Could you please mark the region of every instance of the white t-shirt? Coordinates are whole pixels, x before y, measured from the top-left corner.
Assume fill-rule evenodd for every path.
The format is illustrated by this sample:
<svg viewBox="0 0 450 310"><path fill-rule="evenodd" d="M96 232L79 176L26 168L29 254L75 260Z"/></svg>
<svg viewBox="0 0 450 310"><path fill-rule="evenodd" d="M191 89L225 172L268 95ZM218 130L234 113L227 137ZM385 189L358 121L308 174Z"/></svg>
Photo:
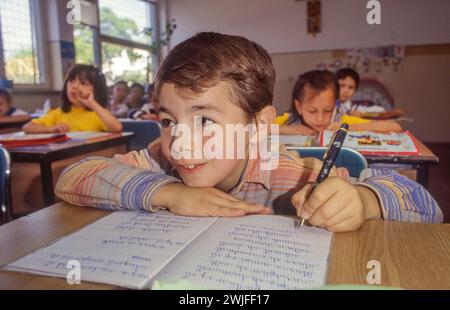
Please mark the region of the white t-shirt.
<svg viewBox="0 0 450 310"><path fill-rule="evenodd" d="M383 112L386 110L382 107L377 105L368 106L362 105L355 105L349 100L345 102L340 104L339 111L337 111L341 114L350 114L351 111L355 111L363 113L374 113Z"/></svg>
<svg viewBox="0 0 450 310"><path fill-rule="evenodd" d="M126 117L127 114L129 110L129 108L126 103L123 103L113 106L110 104L110 108L113 115L120 118L121 117Z"/></svg>

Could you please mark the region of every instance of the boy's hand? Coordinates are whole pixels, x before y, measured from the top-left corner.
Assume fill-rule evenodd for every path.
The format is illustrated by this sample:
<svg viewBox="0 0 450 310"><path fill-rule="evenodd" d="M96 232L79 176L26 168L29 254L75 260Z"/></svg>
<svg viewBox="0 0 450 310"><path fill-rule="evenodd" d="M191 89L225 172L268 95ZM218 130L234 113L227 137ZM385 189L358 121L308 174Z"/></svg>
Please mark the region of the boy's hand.
<svg viewBox="0 0 450 310"><path fill-rule="evenodd" d="M165 207L175 214L189 216L209 216L232 217L243 216L247 214L272 214L271 209L263 206L241 200L233 196L214 188L194 188L178 183L172 183L164 186L153 195L152 200L152 205Z"/></svg>
<svg viewBox="0 0 450 310"><path fill-rule="evenodd" d="M70 131L70 126L64 123L59 123L53 126L49 127L49 131L52 133L65 133Z"/></svg>
<svg viewBox="0 0 450 310"><path fill-rule="evenodd" d="M378 200L374 193L366 187L353 185L348 182L336 177L329 177L323 182L315 187L311 194L313 184L308 184L295 194L293 196L291 201L297 210L297 215L308 220L310 224L324 228L334 232L351 231L358 229L366 219L379 219L381 216Z"/></svg>

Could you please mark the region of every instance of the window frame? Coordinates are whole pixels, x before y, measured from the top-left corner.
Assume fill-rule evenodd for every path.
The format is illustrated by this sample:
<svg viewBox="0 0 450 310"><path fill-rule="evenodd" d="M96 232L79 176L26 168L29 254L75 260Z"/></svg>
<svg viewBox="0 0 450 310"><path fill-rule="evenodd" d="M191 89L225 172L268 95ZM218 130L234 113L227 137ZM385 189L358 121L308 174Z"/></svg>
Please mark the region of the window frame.
<svg viewBox="0 0 450 310"><path fill-rule="evenodd" d="M46 12L43 7L42 2L38 1L28 0L30 5L32 37L33 41L33 45L35 49L39 71L38 81L36 84L24 83L14 83L14 91L19 91L19 92L28 90L37 92L42 91L47 91L51 89L51 81L50 72L47 60L49 59L49 52L47 46L44 42L47 42L47 33L43 29L47 29L46 16ZM3 39L1 33L1 23L0 26L0 78L6 78L5 61L3 51Z"/></svg>
<svg viewBox="0 0 450 310"><path fill-rule="evenodd" d="M88 25L83 23L79 23L79 24L74 25L73 33L75 33L75 27L80 25L87 28L92 32L92 36L93 46L92 45L93 51L93 57L94 57L93 61L93 65L94 65L100 68L99 64L98 63L96 52L96 48L98 35L98 31L96 27L94 26ZM77 63L76 54L75 35L73 38L75 53L75 60L74 58L75 63Z"/></svg>
<svg viewBox="0 0 450 310"><path fill-rule="evenodd" d="M125 48L135 48L145 50L150 52L151 45L143 43L132 41L120 38L114 37L101 33L100 24L101 22L100 17L100 13L99 0L94 0L95 5L96 3L98 16L97 17L98 25L94 29L94 59L96 66L102 69L103 63L102 46L103 42L113 44L119 45ZM150 10L150 16L152 24L150 25L159 35L159 26L158 5L158 1L148 0L140 0L140 1L148 3L149 5L153 5L154 10ZM147 70L147 74L151 72L153 77L156 73L156 69L158 66L158 57L155 53L151 53L151 65ZM147 81L147 83L151 83L154 81Z"/></svg>

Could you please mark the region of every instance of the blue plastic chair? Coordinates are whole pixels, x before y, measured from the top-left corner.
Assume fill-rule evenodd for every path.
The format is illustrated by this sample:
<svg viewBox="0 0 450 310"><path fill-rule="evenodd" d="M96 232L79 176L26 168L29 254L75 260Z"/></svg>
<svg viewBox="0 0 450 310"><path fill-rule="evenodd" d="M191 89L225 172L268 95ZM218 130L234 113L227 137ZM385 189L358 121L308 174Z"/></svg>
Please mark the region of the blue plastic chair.
<svg viewBox="0 0 450 310"><path fill-rule="evenodd" d="M336 160L335 165L337 167L342 167L347 168L351 177L359 178L361 171L368 167L367 161L362 154L352 149L343 147L340 152ZM297 151L303 158L307 157L311 157L316 158L322 160L325 153L327 149L326 147L290 147L289 149Z"/></svg>
<svg viewBox="0 0 450 310"><path fill-rule="evenodd" d="M155 121L145 120L119 119L122 124L124 132L132 132L136 135L130 140L130 150L138 150L147 148L148 144L160 137L161 133L161 127L159 123Z"/></svg>
<svg viewBox="0 0 450 310"><path fill-rule="evenodd" d="M10 193L10 169L11 165L10 156L8 152L4 147L0 145L0 224L6 223L12 219L11 214L12 214L11 210Z"/></svg>

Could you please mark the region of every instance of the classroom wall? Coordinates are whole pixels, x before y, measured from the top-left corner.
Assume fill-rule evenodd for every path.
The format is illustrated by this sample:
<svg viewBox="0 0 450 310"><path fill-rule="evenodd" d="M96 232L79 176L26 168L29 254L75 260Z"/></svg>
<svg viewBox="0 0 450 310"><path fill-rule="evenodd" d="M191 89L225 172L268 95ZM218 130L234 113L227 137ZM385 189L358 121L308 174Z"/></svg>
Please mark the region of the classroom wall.
<svg viewBox="0 0 450 310"><path fill-rule="evenodd" d="M306 27L306 1L284 0L188 0L163 0L167 2L168 18L175 18L178 26L174 34L172 43L176 44L200 31L215 31L246 36L261 44L271 53L326 50L360 47L370 47L378 45L408 45L446 43L450 42L450 0L379 0L381 4L381 25L369 25L366 21L367 11L366 6L367 0L321 0L322 5L322 32L314 36L307 34Z"/></svg>
<svg viewBox="0 0 450 310"><path fill-rule="evenodd" d="M450 142L450 124L449 120L450 110L450 45L447 46L447 52L437 53L426 53L432 48L424 48L422 53L414 55L405 55L396 72L385 70L380 73L360 74L364 77L375 78L382 82L392 94L395 102L395 107L406 109L408 117L413 118L415 122L403 122L402 126L411 131L420 139L427 142L441 142L446 143ZM274 95L274 103L279 112L287 111L291 103L291 93L297 77L299 73L314 69L316 64L325 59L333 59L333 52L307 52L272 54L273 61L277 74Z"/></svg>
<svg viewBox="0 0 450 310"><path fill-rule="evenodd" d="M170 48L198 31L215 31L243 35L262 44L272 55L277 73L277 82L275 88L275 104L280 111L284 111L289 106L291 89L298 74L307 70L314 69L316 64L323 60L332 59L336 51L348 48L395 44L412 46L417 45L425 46L421 54L413 55L406 55L397 73L385 72L373 75L384 83L393 95L397 106L406 108L409 116L417 120L413 123L405 126L426 142L450 142L450 123L445 116L450 114L450 52L438 53L428 53L426 44L450 43L450 0L398 0L392 1L380 0L382 11L381 25L368 25L365 21L366 15L365 0L322 0L322 32L314 37L306 33L306 2L291 0L227 0L159 0L160 20L162 24L174 17L178 26L171 41ZM55 0L43 0L49 3L49 15L55 15L52 11L58 11L57 15L62 17L48 26L49 32L47 39L52 53L58 51L60 39L71 41L72 33L63 20L65 6L62 2L51 5ZM56 107L60 102L58 91L60 85L52 81L52 91L41 92L16 92L14 96L17 105L31 113L49 98ZM54 61L55 57L51 54L52 66L52 80L61 80L61 62Z"/></svg>
<svg viewBox="0 0 450 310"><path fill-rule="evenodd" d="M299 73L315 68L318 63L334 58L336 53L349 48L394 45L419 46L422 52L411 55L405 54L397 72L389 70L366 76L377 78L386 86L393 96L397 107L405 108L409 117L416 119L413 123L404 123L404 127L412 131L422 140L428 142L450 142L450 123L448 119L450 110L450 1L445 0L399 0L391 1L381 0L381 25L368 25L365 20L368 11L365 7L367 0L322 0L322 32L314 36L306 34L306 2L290 0L231 0L227 1L209 0L163 0L166 11L165 19L176 19L177 28L171 41L171 47L198 32L203 31L214 31L245 36L261 44L271 53L277 73L274 103L280 112L286 110L290 103L291 90ZM444 43L444 48L438 53L433 52L433 45Z"/></svg>
<svg viewBox="0 0 450 310"><path fill-rule="evenodd" d="M24 92L17 93L17 92L13 93L13 97L15 105L20 108L30 113L34 113L37 108L42 109L44 104L47 99L51 101L52 107L59 107L61 102L60 96L60 92L49 91L44 92L38 92L34 93Z"/></svg>

